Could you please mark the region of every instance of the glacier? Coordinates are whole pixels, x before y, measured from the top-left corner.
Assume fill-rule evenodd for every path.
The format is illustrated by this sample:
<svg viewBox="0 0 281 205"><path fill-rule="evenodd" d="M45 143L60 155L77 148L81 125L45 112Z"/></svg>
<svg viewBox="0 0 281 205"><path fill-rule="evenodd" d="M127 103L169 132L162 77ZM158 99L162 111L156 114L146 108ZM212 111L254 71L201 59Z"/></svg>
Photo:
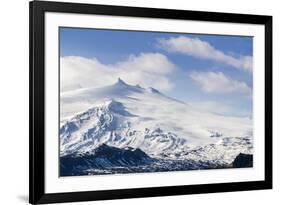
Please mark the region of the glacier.
<svg viewBox="0 0 281 205"><path fill-rule="evenodd" d="M61 176L78 175L146 172L201 169L224 168L230 168L232 163L240 153L253 155L252 119L245 117L235 117L219 115L214 113L203 111L188 104L167 96L154 88L144 88L139 85L130 85L119 78L115 84L99 88L83 88L61 93L60 100L60 152ZM101 155L101 149L105 154Z"/></svg>

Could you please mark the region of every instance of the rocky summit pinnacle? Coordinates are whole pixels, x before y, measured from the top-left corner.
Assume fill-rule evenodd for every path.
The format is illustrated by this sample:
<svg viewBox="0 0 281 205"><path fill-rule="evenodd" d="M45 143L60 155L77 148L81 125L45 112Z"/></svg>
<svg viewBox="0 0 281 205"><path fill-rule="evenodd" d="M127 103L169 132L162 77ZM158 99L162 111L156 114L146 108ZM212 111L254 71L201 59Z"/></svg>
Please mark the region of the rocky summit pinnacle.
<svg viewBox="0 0 281 205"><path fill-rule="evenodd" d="M128 84L126 83L119 77L117 83L117 84L126 85Z"/></svg>

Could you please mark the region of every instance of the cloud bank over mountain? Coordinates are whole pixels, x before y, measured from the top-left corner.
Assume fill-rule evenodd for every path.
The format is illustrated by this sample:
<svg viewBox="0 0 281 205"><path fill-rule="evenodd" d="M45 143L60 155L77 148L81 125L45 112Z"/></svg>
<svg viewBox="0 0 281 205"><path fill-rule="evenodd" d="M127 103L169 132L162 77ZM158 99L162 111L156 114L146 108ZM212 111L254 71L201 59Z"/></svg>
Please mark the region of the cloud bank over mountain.
<svg viewBox="0 0 281 205"><path fill-rule="evenodd" d="M154 87L162 91L169 90L173 87L173 83L168 79L167 75L177 68L165 55L158 53L142 53L138 55L130 55L127 59L111 64L105 64L94 58L88 58L77 56L73 56L61 57L60 61L61 61L60 71L61 75L61 90L62 92L84 87L100 87L114 83L118 77L123 79L130 84L140 84L145 87Z"/></svg>

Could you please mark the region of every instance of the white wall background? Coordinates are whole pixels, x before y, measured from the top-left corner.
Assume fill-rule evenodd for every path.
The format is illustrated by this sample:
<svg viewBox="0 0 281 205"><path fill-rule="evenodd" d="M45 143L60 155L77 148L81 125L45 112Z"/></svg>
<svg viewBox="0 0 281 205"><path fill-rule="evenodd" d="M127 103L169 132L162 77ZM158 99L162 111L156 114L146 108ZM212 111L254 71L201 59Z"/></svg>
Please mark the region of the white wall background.
<svg viewBox="0 0 281 205"><path fill-rule="evenodd" d="M0 37L0 135L0 204L27 204L28 196L28 105L28 48L29 44L28 21L28 0L17 0L9 1L7 0L0 3L0 25L1 23ZM273 29L274 33L273 38L273 59L274 75L273 79L274 91L274 190L211 194L150 198L80 203L78 204L102 204L107 205L146 204L214 204L218 205L223 204L233 205L242 204L276 204L281 200L280 187L281 189L280 172L280 139L281 97L280 87L281 85L279 78L281 75L280 69L281 63L280 59L281 47L281 15L279 2L275 0L258 0L254 1L248 0L233 0L229 1L221 0L156 0L152 1L138 0L81 0L80 2L147 7L210 11L260 14L273 15ZM71 0L78 3L80 0Z"/></svg>

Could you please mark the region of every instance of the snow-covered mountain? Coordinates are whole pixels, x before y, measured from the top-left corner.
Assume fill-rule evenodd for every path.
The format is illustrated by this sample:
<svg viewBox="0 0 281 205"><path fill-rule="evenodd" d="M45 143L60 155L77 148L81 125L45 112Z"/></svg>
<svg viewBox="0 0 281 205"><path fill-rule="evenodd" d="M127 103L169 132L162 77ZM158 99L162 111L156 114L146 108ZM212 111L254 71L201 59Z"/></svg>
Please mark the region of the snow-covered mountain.
<svg viewBox="0 0 281 205"><path fill-rule="evenodd" d="M60 113L61 118L60 127L60 151L61 157L77 155L93 155L98 147L104 145L121 149L140 149L150 157L154 159L206 161L222 164L228 164L232 162L239 153L252 153L252 120L248 118L233 117L218 115L199 110L187 104L167 96L153 88L143 88L138 85L132 86L119 79L116 83L112 85L100 88L86 88L65 92L61 94Z"/></svg>

